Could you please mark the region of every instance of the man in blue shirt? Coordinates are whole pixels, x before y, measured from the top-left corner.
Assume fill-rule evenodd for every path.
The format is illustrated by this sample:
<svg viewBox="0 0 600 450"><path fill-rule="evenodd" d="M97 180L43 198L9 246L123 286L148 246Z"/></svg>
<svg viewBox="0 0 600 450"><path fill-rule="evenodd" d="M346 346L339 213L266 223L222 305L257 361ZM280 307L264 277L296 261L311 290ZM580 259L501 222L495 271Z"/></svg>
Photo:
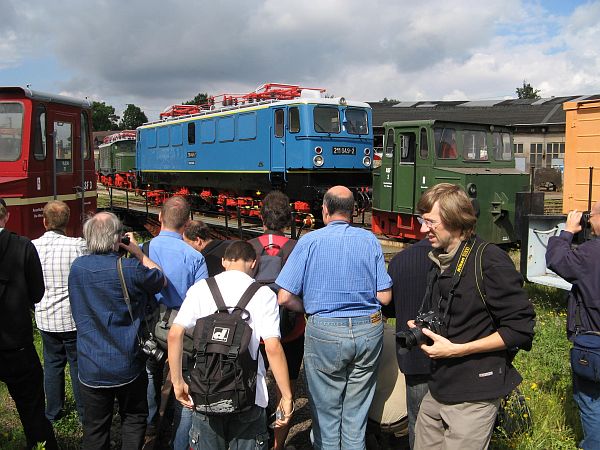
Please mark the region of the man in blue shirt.
<svg viewBox="0 0 600 450"><path fill-rule="evenodd" d="M159 214L161 229L160 234L150 241L149 256L154 261L162 268L168 280L167 285L155 296L158 303L178 311L189 288L197 282L208 277L208 270L203 256L189 245L185 243L182 236L184 228L190 217L190 206L184 197L175 196L168 199L163 205ZM147 367L149 380L147 393L149 409L148 423L152 425L156 421L163 375L164 364L159 364L152 360L148 360ZM182 410L180 402L175 402L175 423L176 433L174 443L174 450L185 450L189 448L189 430L191 426L191 410Z"/></svg>
<svg viewBox="0 0 600 450"><path fill-rule="evenodd" d="M380 308L391 301L391 280L386 270L381 246L371 232L350 226L354 208L354 199L351 191L343 186L335 186L328 190L323 199L323 220L327 227L302 236L275 282L281 287L278 296L279 304L297 311L304 311L309 317L306 325L304 363L313 420L314 449L365 448L365 432L368 412L375 390L376 376L383 340L383 324Z"/></svg>

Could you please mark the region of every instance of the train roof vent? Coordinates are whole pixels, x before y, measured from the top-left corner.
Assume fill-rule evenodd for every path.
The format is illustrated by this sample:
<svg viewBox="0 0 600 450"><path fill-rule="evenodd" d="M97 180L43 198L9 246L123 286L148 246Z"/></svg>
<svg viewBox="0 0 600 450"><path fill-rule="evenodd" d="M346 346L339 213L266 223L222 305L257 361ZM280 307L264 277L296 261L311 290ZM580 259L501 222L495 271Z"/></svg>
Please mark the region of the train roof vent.
<svg viewBox="0 0 600 450"><path fill-rule="evenodd" d="M310 89L302 89L300 93L300 97L302 98L315 99L322 98L322 95L320 90Z"/></svg>

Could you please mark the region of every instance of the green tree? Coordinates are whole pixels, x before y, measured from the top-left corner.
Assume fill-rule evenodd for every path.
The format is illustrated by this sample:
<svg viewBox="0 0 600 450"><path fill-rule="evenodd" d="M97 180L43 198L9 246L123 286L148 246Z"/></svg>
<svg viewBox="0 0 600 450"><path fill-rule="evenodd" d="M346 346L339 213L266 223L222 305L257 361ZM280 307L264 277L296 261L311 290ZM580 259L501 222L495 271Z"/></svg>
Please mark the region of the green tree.
<svg viewBox="0 0 600 450"><path fill-rule="evenodd" d="M128 104L127 107L123 113L123 118L119 124L119 128L124 130L129 129L133 130L145 123L148 122L147 116L144 113L140 108L133 104Z"/></svg>
<svg viewBox="0 0 600 450"><path fill-rule="evenodd" d="M523 86L515 89L519 99L539 99L541 98L539 89L534 89L531 84L526 82L526 80L523 80Z"/></svg>
<svg viewBox="0 0 600 450"><path fill-rule="evenodd" d="M389 98L385 97L379 102L385 105L390 106L400 103L400 100L392 99L394 98L387 99Z"/></svg>
<svg viewBox="0 0 600 450"><path fill-rule="evenodd" d="M119 119L119 116L115 115L115 109L110 105L105 104L105 102L98 102L94 101L92 105L92 122L94 131L104 131L113 130L117 128L117 123Z"/></svg>
<svg viewBox="0 0 600 450"><path fill-rule="evenodd" d="M206 93L199 93L191 100L187 101L182 104L186 105L200 105L208 103L208 94Z"/></svg>

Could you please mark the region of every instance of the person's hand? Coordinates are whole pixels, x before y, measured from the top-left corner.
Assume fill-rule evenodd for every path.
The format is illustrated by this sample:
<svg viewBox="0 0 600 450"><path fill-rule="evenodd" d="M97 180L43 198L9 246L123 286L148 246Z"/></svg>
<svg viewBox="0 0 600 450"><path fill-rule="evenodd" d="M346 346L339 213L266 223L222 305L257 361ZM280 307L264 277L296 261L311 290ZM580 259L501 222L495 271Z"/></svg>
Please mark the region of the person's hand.
<svg viewBox="0 0 600 450"><path fill-rule="evenodd" d="M568 212L567 219L565 225L565 230L574 234L582 230L581 224L582 212L575 210Z"/></svg>
<svg viewBox="0 0 600 450"><path fill-rule="evenodd" d="M295 409L293 399L286 399L282 398L279 403L277 410L283 411L283 418L278 418L275 422L275 427L279 427L287 425L290 421L293 415Z"/></svg>
<svg viewBox="0 0 600 450"><path fill-rule="evenodd" d="M128 232L123 236L129 238L129 244L125 244L121 241L119 243L119 247L125 250L135 257L139 259L143 258L143 253L132 232Z"/></svg>
<svg viewBox="0 0 600 450"><path fill-rule="evenodd" d="M415 322L414 320L409 320L408 319L407 324L409 328L414 328L416 327Z"/></svg>
<svg viewBox="0 0 600 450"><path fill-rule="evenodd" d="M184 382L180 384L173 384L174 393L177 400L186 408L193 409L193 402L189 394L189 386Z"/></svg>
<svg viewBox="0 0 600 450"><path fill-rule="evenodd" d="M462 356L461 353L462 345L453 343L446 338L426 328L422 328L422 333L433 341L432 345L421 344L420 347L431 359L445 358L449 358Z"/></svg>

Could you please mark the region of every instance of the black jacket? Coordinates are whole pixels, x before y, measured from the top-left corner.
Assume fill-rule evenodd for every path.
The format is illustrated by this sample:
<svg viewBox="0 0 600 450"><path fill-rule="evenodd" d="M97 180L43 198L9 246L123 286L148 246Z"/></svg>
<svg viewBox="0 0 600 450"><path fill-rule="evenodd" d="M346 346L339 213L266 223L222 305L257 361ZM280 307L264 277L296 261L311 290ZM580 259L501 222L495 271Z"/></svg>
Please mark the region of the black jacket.
<svg viewBox="0 0 600 450"><path fill-rule="evenodd" d="M389 305L382 308L383 313L388 317L393 315L395 309L396 325L396 332L408 330L407 321L415 319L420 308L426 291L427 275L433 263L428 257L428 253L432 248L428 240L424 239L395 255L389 263L388 272L393 282L392 290L393 300ZM398 364L404 375L426 375L430 373L431 359L416 345L406 354L397 353Z"/></svg>
<svg viewBox="0 0 600 450"><path fill-rule="evenodd" d="M506 253L495 245L488 245L482 255L481 262L486 299L490 315L487 311L476 285L475 268L475 248L484 241L478 238L466 263L445 320L446 329L443 333L452 343L467 343L493 334L496 329L489 314L497 324L497 330L509 349L530 349L534 334L535 312L523 287L523 279ZM446 358L433 360L431 377L429 384L430 392L436 400L446 403L469 402L497 399L511 392L523 379L511 363L511 351L502 351L474 354L458 358ZM440 275L437 265L434 270L438 272L438 278L432 283L431 305L442 316L448 305L449 293L453 284L453 277L462 247L460 247L450 267Z"/></svg>
<svg viewBox="0 0 600 450"><path fill-rule="evenodd" d="M42 269L38 254L30 240L4 229L0 234L0 306L4 320L0 330L0 350L11 350L25 347L33 342L33 333L31 312L36 304L42 299L45 289Z"/></svg>
<svg viewBox="0 0 600 450"><path fill-rule="evenodd" d="M581 303L580 315L581 319L581 327L583 331L600 331L600 238L596 237L583 243L575 249L571 249L573 234L563 230L559 236L550 237L547 247L546 260L548 267L573 285L568 300L567 336L573 338L575 331L575 314L577 302Z"/></svg>
<svg viewBox="0 0 600 450"><path fill-rule="evenodd" d="M205 259L209 276L214 276L224 271L225 270L222 265L222 261L225 251L232 241L226 241L214 239L209 242L201 252Z"/></svg>

